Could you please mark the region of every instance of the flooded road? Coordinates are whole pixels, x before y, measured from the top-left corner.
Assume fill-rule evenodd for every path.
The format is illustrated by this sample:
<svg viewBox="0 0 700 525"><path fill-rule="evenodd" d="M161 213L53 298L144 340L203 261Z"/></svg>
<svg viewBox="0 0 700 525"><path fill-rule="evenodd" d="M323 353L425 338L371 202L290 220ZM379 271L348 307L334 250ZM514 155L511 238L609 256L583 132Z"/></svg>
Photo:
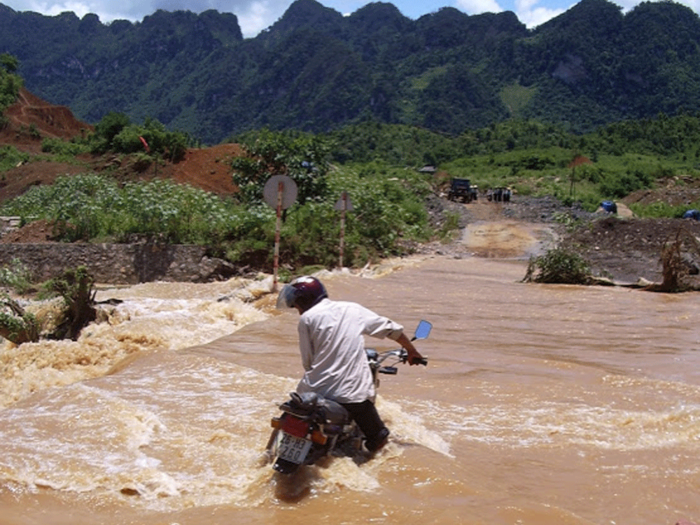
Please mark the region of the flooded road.
<svg viewBox="0 0 700 525"><path fill-rule="evenodd" d="M125 299L109 323L97 326L78 342L2 350L4 409L0 412L0 524L30 524L403 523L414 524L672 524L681 519L700 520L700 305L696 294L664 295L619 288L522 284L526 263L518 260L429 258L421 261L403 261L384 272L365 277L339 273L322 277L332 298L357 301L404 324L410 332L422 318L433 322L432 336L418 347L429 360L429 367L401 367L397 375L383 378L377 406L393 433L389 445L373 460L359 465L345 458L307 469L290 479L274 474L262 455L270 430L269 421L302 375L296 339L297 314L272 311L273 296L251 303L244 297L256 283L220 283L216 285L149 285L100 293ZM369 340L379 350L391 348L388 341ZM67 358L81 353L83 365Z"/></svg>

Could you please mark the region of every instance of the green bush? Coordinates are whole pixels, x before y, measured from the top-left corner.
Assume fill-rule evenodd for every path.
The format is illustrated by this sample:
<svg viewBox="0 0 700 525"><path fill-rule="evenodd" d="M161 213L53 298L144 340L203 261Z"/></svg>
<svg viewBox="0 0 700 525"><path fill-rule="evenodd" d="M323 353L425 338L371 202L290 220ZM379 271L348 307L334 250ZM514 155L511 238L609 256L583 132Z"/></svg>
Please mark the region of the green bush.
<svg viewBox="0 0 700 525"><path fill-rule="evenodd" d="M527 282L569 284L589 284L592 278L592 274L588 263L578 254L566 248L559 247L548 251L543 255L530 258L525 276L523 281Z"/></svg>
<svg viewBox="0 0 700 525"><path fill-rule="evenodd" d="M340 231L339 213L333 208L332 203L324 203L308 202L302 206L296 207L290 211L282 229L280 254L283 261L294 261L294 266L318 264L327 267L332 267L338 264ZM345 263L351 264L351 257L345 259ZM352 253L352 246L348 252Z"/></svg>
<svg viewBox="0 0 700 525"><path fill-rule="evenodd" d="M0 286L9 288L20 294L24 294L32 288L32 275L29 269L18 259L13 259L8 267L0 267Z"/></svg>
<svg viewBox="0 0 700 525"><path fill-rule="evenodd" d="M355 253L364 259L363 265L369 259L404 254L403 240L427 240L433 232L429 229L427 212L424 203L424 196L431 191L430 179L413 171L387 167L382 165L375 165L375 170L342 169L334 173L329 182L330 194L335 196L333 200L339 198L343 191L347 191L353 210L346 214L346 253Z"/></svg>
<svg viewBox="0 0 700 525"><path fill-rule="evenodd" d="M264 204L244 206L191 187L162 180L121 184L104 175L84 174L58 178L53 186L37 186L0 207L0 213L23 217L25 221L43 219L55 223L55 234L63 241L92 240L127 242L136 238L155 239L163 242L207 245L210 253L240 264L272 265L276 224L276 211ZM366 171L360 176L354 171L340 169L329 174L326 199L309 198L304 204L296 203L286 211L281 233L280 253L283 263L292 267L316 264L331 267L338 264L340 241L340 212L334 207L343 190L349 193L353 209L345 214L344 265L360 265L384 257L406 253L407 241L427 240L431 234L422 196L430 190L429 180L412 172L392 169L378 173Z"/></svg>
<svg viewBox="0 0 700 525"><path fill-rule="evenodd" d="M221 230L221 235L212 242L212 253L228 260L243 265L256 265L265 264L272 268L274 242L276 226L276 212L271 208L260 203L256 206L244 207L236 205L232 207L230 221L226 227Z"/></svg>
<svg viewBox="0 0 700 525"><path fill-rule="evenodd" d="M60 157L67 158L74 157L84 153L87 153L90 149L88 145L79 142L67 141L55 138L44 138L42 141L42 152L52 154Z"/></svg>
<svg viewBox="0 0 700 525"><path fill-rule="evenodd" d="M455 212L447 212L445 221L442 225L438 233L439 238L444 242L448 242L452 241L459 230L460 215Z"/></svg>
<svg viewBox="0 0 700 525"><path fill-rule="evenodd" d="M681 218L685 212L691 209L700 209L700 201L696 201L686 205L672 205L665 202L655 202L647 205L636 203L631 204L630 208L637 217L646 218Z"/></svg>
<svg viewBox="0 0 700 525"><path fill-rule="evenodd" d="M6 171L15 167L20 163L28 162L31 158L29 154L19 151L12 146L0 146L0 171Z"/></svg>
<svg viewBox="0 0 700 525"><path fill-rule="evenodd" d="M639 170L635 170L622 173L612 173L607 175L601 182L599 187L600 191L603 195L607 195L614 198L621 198L637 190L650 187L655 178L648 173Z"/></svg>
<svg viewBox="0 0 700 525"><path fill-rule="evenodd" d="M96 126L94 135L91 140L91 148L94 153L103 153L110 151L129 154L140 153L145 153L167 159L176 162L182 159L187 151L188 137L183 133L167 131L164 125L154 119L149 119L141 126L131 124L127 116L119 113L111 112L104 117Z"/></svg>

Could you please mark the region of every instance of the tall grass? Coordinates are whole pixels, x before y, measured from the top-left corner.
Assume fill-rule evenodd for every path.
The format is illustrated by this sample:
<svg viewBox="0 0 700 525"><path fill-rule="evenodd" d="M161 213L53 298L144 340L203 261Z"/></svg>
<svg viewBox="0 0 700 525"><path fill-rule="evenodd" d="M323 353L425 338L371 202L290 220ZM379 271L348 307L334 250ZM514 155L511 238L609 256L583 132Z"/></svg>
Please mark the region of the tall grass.
<svg viewBox="0 0 700 525"><path fill-rule="evenodd" d="M111 178L93 174L83 174L70 177L60 177L54 185L33 187L23 195L4 204L0 209L1 214L21 216L26 222L33 219L44 219L57 223L59 238L66 241L112 240L120 242L132 235L156 237L164 241L176 243L205 243L229 227L229 223L235 220L235 216L224 201L199 189L162 180L126 184L122 188Z"/></svg>
<svg viewBox="0 0 700 525"><path fill-rule="evenodd" d="M42 219L52 222L59 241L128 242L141 239L180 244L195 244L207 246L210 253L236 262L258 264L272 262L276 225L276 212L266 205L245 206L193 187L164 180L120 184L105 175L83 174L58 179L53 186L37 186L0 207L0 214L18 216L25 222ZM295 266L313 264L332 266L338 262L339 248L340 215L334 206L342 191L349 191L354 209L347 214L345 264L361 264L388 255L403 253L406 240L426 239L430 234L426 213L422 205L421 194L429 190L428 181L411 172L392 171L391 176L362 174L349 170L337 170L331 178L331 199L323 202L309 201L302 206L297 204L286 210L281 232L280 249L287 263Z"/></svg>

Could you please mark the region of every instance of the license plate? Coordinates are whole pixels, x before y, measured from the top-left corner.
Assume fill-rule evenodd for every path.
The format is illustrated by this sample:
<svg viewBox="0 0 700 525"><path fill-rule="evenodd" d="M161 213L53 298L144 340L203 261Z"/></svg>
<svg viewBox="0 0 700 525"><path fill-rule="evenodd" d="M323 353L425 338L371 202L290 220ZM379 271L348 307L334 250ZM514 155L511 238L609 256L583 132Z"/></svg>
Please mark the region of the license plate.
<svg viewBox="0 0 700 525"><path fill-rule="evenodd" d="M294 463L301 464L306 457L313 443L309 440L290 435L285 432L281 432L281 438L278 447L278 457Z"/></svg>

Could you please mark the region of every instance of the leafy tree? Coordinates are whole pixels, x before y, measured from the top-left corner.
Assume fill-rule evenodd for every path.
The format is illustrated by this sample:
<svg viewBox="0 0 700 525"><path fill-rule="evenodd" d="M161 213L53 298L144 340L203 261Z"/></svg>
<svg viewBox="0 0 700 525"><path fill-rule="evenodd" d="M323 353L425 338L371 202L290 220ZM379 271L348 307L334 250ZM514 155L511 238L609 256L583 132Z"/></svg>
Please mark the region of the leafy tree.
<svg viewBox="0 0 700 525"><path fill-rule="evenodd" d="M239 199L245 203L254 203L262 201L264 185L270 176L280 174L287 175L296 183L298 190L298 203L303 206L308 200L319 200L327 195L327 175L330 168L329 160L330 146L327 140L308 134L285 132L275 132L266 129L241 137L240 141L247 155L234 158L231 163L233 170L233 181L239 189Z"/></svg>
<svg viewBox="0 0 700 525"><path fill-rule="evenodd" d="M616 198L621 198L637 190L650 186L654 179L651 175L640 170L628 171L621 174L617 174L607 177L601 182L600 187L602 193Z"/></svg>
<svg viewBox="0 0 700 525"><path fill-rule="evenodd" d="M98 152L114 151L121 153L136 153L145 151L150 154L162 156L176 162L182 159L186 151L188 139L184 133L167 131L164 125L156 120L148 118L142 126L131 124L129 117L121 113L110 112L97 124L93 141L93 151Z"/></svg>
<svg viewBox="0 0 700 525"><path fill-rule="evenodd" d="M457 158L464 153L460 140L413 126L396 124L392 125L373 120L362 123L346 126L323 135L329 139L333 145L331 152L333 160L342 164L353 163L366 163L378 161L401 166L412 166L435 165Z"/></svg>
<svg viewBox="0 0 700 525"><path fill-rule="evenodd" d="M18 60L14 56L4 53L0 55L0 119L2 119L2 112L9 106L14 103L21 88L23 83L21 78L15 74L19 66Z"/></svg>
<svg viewBox="0 0 700 525"><path fill-rule="evenodd" d="M100 152L104 152L114 147L113 141L123 130L131 124L129 117L122 113L111 111L103 117L99 123L95 127L95 141L94 150Z"/></svg>
<svg viewBox="0 0 700 525"><path fill-rule="evenodd" d="M0 65L6 72L11 74L16 73L19 67L19 62L17 58L7 53L2 53L0 56Z"/></svg>

